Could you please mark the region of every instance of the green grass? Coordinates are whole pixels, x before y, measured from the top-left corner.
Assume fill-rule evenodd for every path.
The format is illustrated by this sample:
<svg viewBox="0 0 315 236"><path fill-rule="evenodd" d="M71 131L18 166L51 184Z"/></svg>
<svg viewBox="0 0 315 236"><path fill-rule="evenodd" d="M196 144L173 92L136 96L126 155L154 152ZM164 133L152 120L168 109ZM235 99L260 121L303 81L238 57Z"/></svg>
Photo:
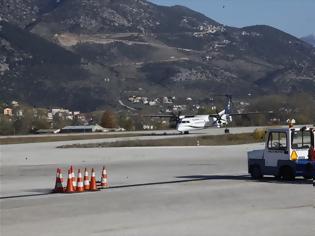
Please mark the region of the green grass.
<svg viewBox="0 0 315 236"><path fill-rule="evenodd" d="M8 144L12 144L33 143L47 142L66 141L79 140L100 139L110 138L129 137L133 137L142 136L144 135L139 133L137 134L122 134L119 133L115 134L95 134L69 135L62 135L42 136L41 135L35 136L26 136L28 135L21 137L22 136L17 137L11 136L13 137L5 138L0 138L0 145Z"/></svg>
<svg viewBox="0 0 315 236"><path fill-rule="evenodd" d="M100 143L80 144L66 145L60 146L57 148L95 148L118 147L142 147L165 146L198 146L198 145L202 146L225 145L235 145L240 144L255 143L264 141L255 137L254 133L244 133L242 134L232 134L216 135L212 135L197 137L185 137L181 136L177 138L169 138L154 140L136 140L138 139L125 141L106 142Z"/></svg>

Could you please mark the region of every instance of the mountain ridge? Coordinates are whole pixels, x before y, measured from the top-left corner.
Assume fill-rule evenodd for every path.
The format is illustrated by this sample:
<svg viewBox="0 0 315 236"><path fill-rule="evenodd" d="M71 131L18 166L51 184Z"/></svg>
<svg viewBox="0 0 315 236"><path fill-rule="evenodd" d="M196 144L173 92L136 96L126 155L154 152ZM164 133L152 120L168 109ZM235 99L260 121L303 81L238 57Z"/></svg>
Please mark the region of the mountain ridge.
<svg viewBox="0 0 315 236"><path fill-rule="evenodd" d="M43 50L42 62L35 60L37 51L28 50L29 56L33 56L31 61L9 53L4 46L10 44L18 54L24 55L26 49L17 46L12 37L8 39L8 32L0 31L0 36L3 55L8 55L2 61L3 68L1 74L1 85L11 84L9 89L6 85L1 89L2 99L24 99L31 104L62 105L83 110L90 110L106 106L117 106L117 99L126 100L129 95L142 94L149 97L159 96L168 96L206 98L211 93L240 93L245 95L249 93L262 94L305 92L312 94L315 89L315 49L300 39L269 26L260 25L237 28L223 25L201 14L182 6L166 7L153 4L143 0L104 0L80 0L54 2L49 0L41 1L42 7L35 5L39 2L35 0L8 0L9 4L15 1L30 5L24 9L46 9L32 11L23 18L18 11L1 10L0 15L10 26L19 25L20 31L25 33L33 40L37 39L38 45L50 45L51 49ZM56 68L48 58L63 61L60 56L48 53L52 48L54 52L62 52L76 59L76 63L72 66L63 65L58 72L60 84L55 84ZM45 85L50 84L43 89L49 94L49 88L55 90L48 102L36 96L36 85L40 82ZM34 82L34 86L27 92L17 85L22 76ZM13 61L17 58L22 58L21 62L22 68L15 66ZM58 90L62 91L64 98L58 97ZM31 62L27 72L22 71ZM38 17L33 20L27 16ZM40 43L37 37L41 37Z"/></svg>
<svg viewBox="0 0 315 236"><path fill-rule="evenodd" d="M302 37L301 40L302 40L308 43L314 47L315 47L315 34L310 34L310 35Z"/></svg>

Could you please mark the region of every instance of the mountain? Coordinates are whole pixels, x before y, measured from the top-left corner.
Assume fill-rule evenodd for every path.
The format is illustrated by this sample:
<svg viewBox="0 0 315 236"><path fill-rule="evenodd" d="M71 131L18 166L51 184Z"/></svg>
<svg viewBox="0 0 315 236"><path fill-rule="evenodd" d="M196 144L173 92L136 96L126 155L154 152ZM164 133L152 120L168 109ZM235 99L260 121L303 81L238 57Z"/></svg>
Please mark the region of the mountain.
<svg viewBox="0 0 315 236"><path fill-rule="evenodd" d="M119 107L118 100L126 101L129 95L140 95L149 97L174 96L180 98L191 97L195 99L205 99L212 93L265 94L305 92L314 95L315 87L315 49L303 41L272 27L261 25L238 28L225 26L199 13L181 6L165 7L141 0L6 0L4 7L0 11L1 23L0 38L1 45L0 71L1 75L0 88L1 100L11 99L22 100L35 105L55 105L86 110L91 110L104 106Z"/></svg>
<svg viewBox="0 0 315 236"><path fill-rule="evenodd" d="M6 100L11 101L17 99L38 106L59 106L64 104L75 109L87 110L86 106L92 110L105 101L109 105L112 95L104 85L103 80L99 80L104 74L109 73L105 68L99 68L98 72L91 72L91 68L98 66L86 62L78 55L57 45L29 32L7 22L3 21L0 24L0 72L1 100ZM94 86L98 86L97 90Z"/></svg>
<svg viewBox="0 0 315 236"><path fill-rule="evenodd" d="M301 38L301 40L302 40L314 46L315 48L315 34L312 34Z"/></svg>

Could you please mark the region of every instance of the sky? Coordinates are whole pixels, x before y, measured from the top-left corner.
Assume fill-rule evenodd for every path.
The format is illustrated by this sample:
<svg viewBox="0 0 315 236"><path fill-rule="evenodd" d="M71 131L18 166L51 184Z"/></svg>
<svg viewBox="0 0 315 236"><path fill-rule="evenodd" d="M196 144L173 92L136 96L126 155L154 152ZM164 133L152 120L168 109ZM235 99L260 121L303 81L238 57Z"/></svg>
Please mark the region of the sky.
<svg viewBox="0 0 315 236"><path fill-rule="evenodd" d="M148 0L159 5L165 5L169 6L174 5L183 5L204 14L220 23L230 26L241 27L260 24L269 25L293 35L299 37L315 34L315 0Z"/></svg>

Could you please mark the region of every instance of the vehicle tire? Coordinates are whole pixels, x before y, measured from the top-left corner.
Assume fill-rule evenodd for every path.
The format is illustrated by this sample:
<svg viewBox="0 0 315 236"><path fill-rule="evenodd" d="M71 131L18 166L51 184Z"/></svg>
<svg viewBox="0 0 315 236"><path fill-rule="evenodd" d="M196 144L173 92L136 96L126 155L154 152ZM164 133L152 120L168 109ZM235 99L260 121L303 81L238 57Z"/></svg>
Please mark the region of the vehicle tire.
<svg viewBox="0 0 315 236"><path fill-rule="evenodd" d="M312 179L313 177L312 172L313 174L313 168L311 164L307 164L305 167L305 170L303 176L305 179Z"/></svg>
<svg viewBox="0 0 315 236"><path fill-rule="evenodd" d="M303 175L303 178L308 180L311 179L312 179L312 175Z"/></svg>
<svg viewBox="0 0 315 236"><path fill-rule="evenodd" d="M230 131L227 127L224 131L225 134L229 134L230 132Z"/></svg>
<svg viewBox="0 0 315 236"><path fill-rule="evenodd" d="M281 178L281 176L277 174L278 175L274 175L274 177L276 180L280 180Z"/></svg>
<svg viewBox="0 0 315 236"><path fill-rule="evenodd" d="M185 131L184 134L189 134L189 131Z"/></svg>
<svg viewBox="0 0 315 236"><path fill-rule="evenodd" d="M251 178L254 179L262 179L263 177L263 173L262 175L261 168L259 166L255 165L256 166L252 166L250 169Z"/></svg>
<svg viewBox="0 0 315 236"><path fill-rule="evenodd" d="M294 180L295 178L295 176L292 168L288 166L284 166L283 168L282 166L280 173L283 180Z"/></svg>

